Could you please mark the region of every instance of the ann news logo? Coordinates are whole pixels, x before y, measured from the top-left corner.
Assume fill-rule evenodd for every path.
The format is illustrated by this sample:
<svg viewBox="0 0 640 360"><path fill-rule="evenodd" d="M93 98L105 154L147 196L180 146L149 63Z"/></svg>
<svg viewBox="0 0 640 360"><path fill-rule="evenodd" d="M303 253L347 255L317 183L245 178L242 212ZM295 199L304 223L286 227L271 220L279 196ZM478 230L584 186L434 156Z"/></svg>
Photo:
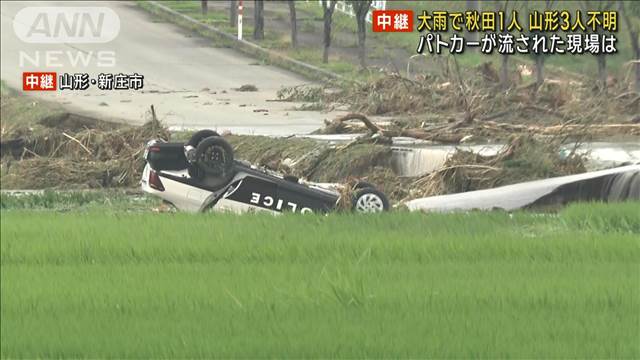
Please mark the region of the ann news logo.
<svg viewBox="0 0 640 360"><path fill-rule="evenodd" d="M375 32L411 32L413 29L413 11L409 10L374 10L372 14L372 30Z"/></svg>

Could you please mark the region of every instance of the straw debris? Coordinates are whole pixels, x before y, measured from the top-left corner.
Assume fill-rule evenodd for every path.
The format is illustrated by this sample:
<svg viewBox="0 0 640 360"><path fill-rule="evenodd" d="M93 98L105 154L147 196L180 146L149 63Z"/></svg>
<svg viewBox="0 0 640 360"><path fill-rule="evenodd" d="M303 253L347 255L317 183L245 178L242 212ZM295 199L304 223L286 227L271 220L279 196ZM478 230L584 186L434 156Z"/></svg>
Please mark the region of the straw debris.
<svg viewBox="0 0 640 360"><path fill-rule="evenodd" d="M143 125L138 127L124 126L68 114L64 114L56 118L44 118L36 126L28 128L17 126L8 129L2 136L1 148L2 167L1 176L3 189L22 188L34 189L49 188L64 188L70 186L82 188L123 187L136 185L145 165L142 156L146 142L151 139L158 138L169 139L169 133L157 119L153 118Z"/></svg>

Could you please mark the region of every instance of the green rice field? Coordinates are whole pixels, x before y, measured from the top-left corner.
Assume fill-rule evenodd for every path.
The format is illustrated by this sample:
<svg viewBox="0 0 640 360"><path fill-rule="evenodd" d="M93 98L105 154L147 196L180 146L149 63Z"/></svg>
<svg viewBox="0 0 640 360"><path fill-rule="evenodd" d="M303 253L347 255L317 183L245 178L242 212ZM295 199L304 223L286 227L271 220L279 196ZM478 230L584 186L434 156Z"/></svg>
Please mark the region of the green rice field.
<svg viewBox="0 0 640 360"><path fill-rule="evenodd" d="M399 212L370 216L339 214L324 216L285 215L167 214L98 209L59 211L5 208L1 213L1 358L608 358L640 358L640 203L575 205L553 214L513 213L422 214Z"/></svg>

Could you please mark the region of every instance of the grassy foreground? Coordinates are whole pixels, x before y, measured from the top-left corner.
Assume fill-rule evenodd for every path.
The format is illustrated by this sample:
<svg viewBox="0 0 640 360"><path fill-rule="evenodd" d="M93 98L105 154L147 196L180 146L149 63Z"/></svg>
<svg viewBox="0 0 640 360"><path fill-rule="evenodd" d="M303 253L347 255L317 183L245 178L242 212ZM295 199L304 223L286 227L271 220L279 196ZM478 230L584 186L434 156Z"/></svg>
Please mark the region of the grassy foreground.
<svg viewBox="0 0 640 360"><path fill-rule="evenodd" d="M1 215L1 354L3 358L99 358L304 357L519 358L639 358L640 350L640 204L575 205L556 215L485 213L446 215L394 213L377 216L249 216L166 214L78 211L64 213L5 209Z"/></svg>

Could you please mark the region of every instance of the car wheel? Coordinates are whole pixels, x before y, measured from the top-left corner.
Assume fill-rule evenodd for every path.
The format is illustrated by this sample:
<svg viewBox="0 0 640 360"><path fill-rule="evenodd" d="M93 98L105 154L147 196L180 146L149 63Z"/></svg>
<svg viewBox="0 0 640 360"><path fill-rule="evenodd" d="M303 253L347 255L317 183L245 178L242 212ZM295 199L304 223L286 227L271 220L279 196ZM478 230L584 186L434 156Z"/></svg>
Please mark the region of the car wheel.
<svg viewBox="0 0 640 360"><path fill-rule="evenodd" d="M188 168L188 173L191 179L201 180L204 176L204 174L203 172L198 166L190 164Z"/></svg>
<svg viewBox="0 0 640 360"><path fill-rule="evenodd" d="M386 196L381 192L373 188L367 187L357 191L353 199L353 211L360 213L375 213L379 212L388 211L390 207L389 202Z"/></svg>
<svg viewBox="0 0 640 360"><path fill-rule="evenodd" d="M196 148L195 161L196 164L205 174L213 176L222 176L230 174L233 168L234 162L233 150L230 144L224 139L218 136L211 136L201 141Z"/></svg>
<svg viewBox="0 0 640 360"><path fill-rule="evenodd" d="M190 139L187 143L186 145L191 145L189 146L197 147L200 142L205 139L214 136L219 137L217 136L221 136L215 131L211 130L200 130L193 134Z"/></svg>

